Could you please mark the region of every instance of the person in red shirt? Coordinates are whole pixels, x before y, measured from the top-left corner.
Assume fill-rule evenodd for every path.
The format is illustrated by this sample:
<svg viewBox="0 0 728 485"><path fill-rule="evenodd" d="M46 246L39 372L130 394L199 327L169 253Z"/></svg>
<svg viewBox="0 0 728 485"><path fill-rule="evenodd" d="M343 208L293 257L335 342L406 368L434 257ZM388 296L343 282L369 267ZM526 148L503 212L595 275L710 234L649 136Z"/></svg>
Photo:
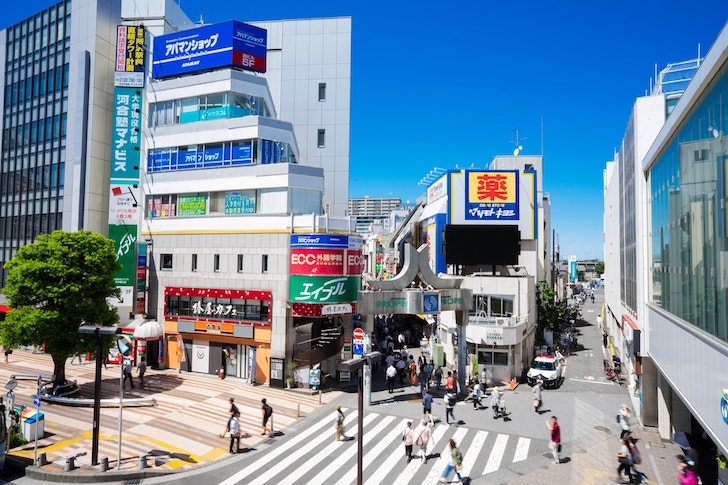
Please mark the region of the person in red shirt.
<svg viewBox="0 0 728 485"><path fill-rule="evenodd" d="M557 421L557 417L552 415L551 419L546 422L546 425L549 429L551 433L549 447L551 449L553 456L553 464L560 464L560 459L559 455L561 446L560 431L560 427Z"/></svg>
<svg viewBox="0 0 728 485"><path fill-rule="evenodd" d="M455 380L453 376L451 371L448 371L446 379L446 393L454 393Z"/></svg>

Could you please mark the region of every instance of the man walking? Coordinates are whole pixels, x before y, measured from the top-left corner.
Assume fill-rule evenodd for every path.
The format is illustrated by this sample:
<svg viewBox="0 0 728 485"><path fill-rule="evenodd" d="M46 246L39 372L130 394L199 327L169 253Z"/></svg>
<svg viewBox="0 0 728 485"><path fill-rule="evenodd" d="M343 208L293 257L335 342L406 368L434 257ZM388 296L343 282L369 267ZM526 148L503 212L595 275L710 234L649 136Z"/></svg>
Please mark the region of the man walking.
<svg viewBox="0 0 728 485"><path fill-rule="evenodd" d="M386 370L386 375L389 393L393 393L395 378L397 375L397 371L392 362Z"/></svg>
<svg viewBox="0 0 728 485"><path fill-rule="evenodd" d="M534 411L538 414L542 403L542 389L543 381L539 379L534 386L532 390L533 401Z"/></svg>
<svg viewBox="0 0 728 485"><path fill-rule="evenodd" d="M445 388L446 386L446 393L451 394L449 393L454 393L455 379L453 376L451 371L448 371L446 379Z"/></svg>
<svg viewBox="0 0 728 485"><path fill-rule="evenodd" d="M240 436L239 415L240 414L236 413L231 416L228 427L230 434L230 440L229 453L233 454L238 452L240 447Z"/></svg>
<svg viewBox="0 0 728 485"><path fill-rule="evenodd" d="M433 422L432 414L431 410L433 397L426 389L424 392L422 401L423 405L423 420L427 420L429 414L429 422Z"/></svg>
<svg viewBox="0 0 728 485"><path fill-rule="evenodd" d="M130 358L126 363L124 367L124 373L123 386L125 389L127 379L129 380L132 390L134 387L133 378L132 374L133 368Z"/></svg>
<svg viewBox="0 0 728 485"><path fill-rule="evenodd" d="M234 400L232 397L228 399L231 406L229 412L227 413L231 416L230 417L227 422L225 427L225 431L220 436L222 437L229 431L232 418L237 415L239 417L240 415L238 407L234 404Z"/></svg>
<svg viewBox="0 0 728 485"><path fill-rule="evenodd" d="M345 417L341 409L341 405L336 405L335 410L336 408L337 414L337 419L335 427L336 433L336 441L345 441L349 439L345 434L344 423Z"/></svg>
<svg viewBox="0 0 728 485"><path fill-rule="evenodd" d="M550 431L550 437L549 448L551 449L553 456L553 464L560 464L560 450L561 446L560 431L560 427L557 421L557 416L552 416L550 420L546 421L546 425Z"/></svg>
<svg viewBox="0 0 728 485"><path fill-rule="evenodd" d="M273 414L273 410L271 406L267 404L267 401L264 397L261 402L262 402L262 425L263 431L260 435L264 435L267 433L272 434L272 424L270 431L267 425L268 421Z"/></svg>
<svg viewBox="0 0 728 485"><path fill-rule="evenodd" d="M445 406L446 414L446 424L450 424L449 418L452 418L453 422L457 422L456 418L454 417L453 410L455 402L455 394L446 393L444 397Z"/></svg>
<svg viewBox="0 0 728 485"><path fill-rule="evenodd" d="M145 381L144 382L144 377L146 370L147 366L144 357L142 357L137 367L137 369L141 386L144 387Z"/></svg>

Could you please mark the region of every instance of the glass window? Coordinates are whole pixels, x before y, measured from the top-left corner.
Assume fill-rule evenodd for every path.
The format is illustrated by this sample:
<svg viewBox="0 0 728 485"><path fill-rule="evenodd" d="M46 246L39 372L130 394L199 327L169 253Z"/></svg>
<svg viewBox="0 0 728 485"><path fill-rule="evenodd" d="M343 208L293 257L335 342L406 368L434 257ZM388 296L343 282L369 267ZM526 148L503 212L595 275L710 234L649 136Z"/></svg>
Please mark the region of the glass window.
<svg viewBox="0 0 728 485"><path fill-rule="evenodd" d="M196 254L192 254L191 267L191 271L195 272L196 270L197 272L198 264L198 255Z"/></svg>
<svg viewBox="0 0 728 485"><path fill-rule="evenodd" d="M267 273L268 269L268 255L262 255L262 271L263 273Z"/></svg>
<svg viewBox="0 0 728 485"><path fill-rule="evenodd" d="M238 255L237 256L237 272L243 272L244 264L243 266L244 259L244 255L240 254Z"/></svg>
<svg viewBox="0 0 728 485"><path fill-rule="evenodd" d="M318 86L318 100L321 101L325 101L326 99L326 83L319 83Z"/></svg>
<svg viewBox="0 0 728 485"><path fill-rule="evenodd" d="M214 264L213 271L215 272L219 272L220 270L220 256L219 254L215 254L214 257Z"/></svg>
<svg viewBox="0 0 728 485"><path fill-rule="evenodd" d="M168 253L161 255L161 269L168 270L174 269L173 268L173 255Z"/></svg>
<svg viewBox="0 0 728 485"><path fill-rule="evenodd" d="M320 149L321 148L325 147L325 129L318 129L317 140L317 145Z"/></svg>

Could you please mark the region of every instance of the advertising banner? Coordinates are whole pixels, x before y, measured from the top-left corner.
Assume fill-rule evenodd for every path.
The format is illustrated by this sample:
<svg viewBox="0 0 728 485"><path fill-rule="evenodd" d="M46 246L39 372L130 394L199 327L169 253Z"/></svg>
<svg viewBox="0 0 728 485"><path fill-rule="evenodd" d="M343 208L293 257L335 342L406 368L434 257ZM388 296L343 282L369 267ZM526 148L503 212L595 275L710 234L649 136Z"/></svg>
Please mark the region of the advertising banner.
<svg viewBox="0 0 728 485"><path fill-rule="evenodd" d="M145 35L144 26L133 26L119 25L117 28L117 41L116 64L115 71L120 72L144 72L145 68L144 64L145 58Z"/></svg>
<svg viewBox="0 0 728 485"><path fill-rule="evenodd" d="M186 74L198 71L229 66L236 66L248 70L259 72L266 72L267 30L235 21L203 26L154 38L152 72L153 78L161 78Z"/></svg>
<svg viewBox="0 0 728 485"><path fill-rule="evenodd" d="M247 194L244 194L240 192L227 192L225 195L225 202L224 213L228 215L250 214L254 214L256 205L255 197L251 197Z"/></svg>
<svg viewBox="0 0 728 485"><path fill-rule="evenodd" d="M121 224L117 225L109 225L109 239L113 240L116 253L116 262L122 266L120 270L115 273L114 278L114 283L118 286L133 286L136 274L136 264L135 245L137 238L137 225Z"/></svg>
<svg viewBox="0 0 728 485"><path fill-rule="evenodd" d="M134 185L112 185L110 189L110 196L108 224L113 225L124 223L129 224L136 224L139 219L139 214L140 208L138 202L140 195L140 190L138 186Z"/></svg>
<svg viewBox="0 0 728 485"><path fill-rule="evenodd" d="M206 196L189 196L179 195L178 199L177 216L191 216L206 215L206 204L207 200Z"/></svg>
<svg viewBox="0 0 728 485"><path fill-rule="evenodd" d="M291 248L329 249L357 249L361 250L363 246L363 239L358 236L353 236L329 234L298 234L290 236Z"/></svg>
<svg viewBox="0 0 728 485"><path fill-rule="evenodd" d="M478 221L491 220L519 220L519 171L495 171L471 170L466 172L465 203L465 219Z"/></svg>
<svg viewBox="0 0 728 485"><path fill-rule="evenodd" d="M295 249L291 249L290 274L295 275L344 275L344 250Z"/></svg>
<svg viewBox="0 0 728 485"><path fill-rule="evenodd" d="M294 302L317 303L332 303L353 302L357 301L357 293L361 286L361 276L342 276L338 277L320 276L310 276L290 275L290 301Z"/></svg>
<svg viewBox="0 0 728 485"><path fill-rule="evenodd" d="M360 249L348 249L346 253L346 275L361 275L365 268L365 259Z"/></svg>
<svg viewBox="0 0 728 485"><path fill-rule="evenodd" d="M121 87L114 87L114 94L112 124L111 184L119 184L138 185L139 177L141 130L141 117L142 97L140 89Z"/></svg>

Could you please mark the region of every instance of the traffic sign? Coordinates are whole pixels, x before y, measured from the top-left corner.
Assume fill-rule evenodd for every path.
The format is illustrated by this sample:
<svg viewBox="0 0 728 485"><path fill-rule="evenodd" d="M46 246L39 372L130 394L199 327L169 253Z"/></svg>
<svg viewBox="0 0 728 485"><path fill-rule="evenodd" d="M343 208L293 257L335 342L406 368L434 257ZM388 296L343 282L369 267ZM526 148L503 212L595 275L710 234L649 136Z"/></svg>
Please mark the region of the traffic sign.
<svg viewBox="0 0 728 485"><path fill-rule="evenodd" d="M41 406L40 405L40 398L38 395L34 395L33 400L33 405L37 407Z"/></svg>
<svg viewBox="0 0 728 485"><path fill-rule="evenodd" d="M355 328L353 331L353 338L356 339L364 339L365 333L363 329L361 328Z"/></svg>
<svg viewBox="0 0 728 485"><path fill-rule="evenodd" d="M364 345L362 344L354 344L353 347L353 353L357 355L363 355L364 351Z"/></svg>
<svg viewBox="0 0 728 485"><path fill-rule="evenodd" d="M5 387L8 391L12 391L18 384L17 380L13 378L11 378L6 382Z"/></svg>

